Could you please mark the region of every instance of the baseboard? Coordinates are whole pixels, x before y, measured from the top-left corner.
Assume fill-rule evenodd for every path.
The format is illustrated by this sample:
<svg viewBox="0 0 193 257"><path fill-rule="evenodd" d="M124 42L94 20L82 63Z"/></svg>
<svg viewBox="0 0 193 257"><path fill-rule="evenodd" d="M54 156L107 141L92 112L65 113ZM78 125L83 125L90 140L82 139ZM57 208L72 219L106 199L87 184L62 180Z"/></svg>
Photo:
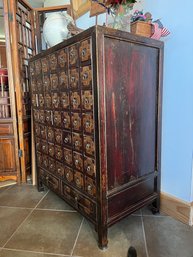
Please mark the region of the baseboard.
<svg viewBox="0 0 193 257"><path fill-rule="evenodd" d="M184 223L192 226L193 224L193 202L192 204L184 201L168 194L167 193L161 192L161 211L178 220Z"/></svg>

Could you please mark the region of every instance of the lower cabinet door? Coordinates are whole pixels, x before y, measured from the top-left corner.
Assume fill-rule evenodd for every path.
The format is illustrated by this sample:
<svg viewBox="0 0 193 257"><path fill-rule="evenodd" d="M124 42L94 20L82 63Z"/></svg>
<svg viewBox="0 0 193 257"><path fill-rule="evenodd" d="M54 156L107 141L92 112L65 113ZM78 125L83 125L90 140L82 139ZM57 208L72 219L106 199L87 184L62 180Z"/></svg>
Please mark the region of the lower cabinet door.
<svg viewBox="0 0 193 257"><path fill-rule="evenodd" d="M0 138L0 176L3 175L11 175L16 172L15 152L14 145L14 139L12 138Z"/></svg>

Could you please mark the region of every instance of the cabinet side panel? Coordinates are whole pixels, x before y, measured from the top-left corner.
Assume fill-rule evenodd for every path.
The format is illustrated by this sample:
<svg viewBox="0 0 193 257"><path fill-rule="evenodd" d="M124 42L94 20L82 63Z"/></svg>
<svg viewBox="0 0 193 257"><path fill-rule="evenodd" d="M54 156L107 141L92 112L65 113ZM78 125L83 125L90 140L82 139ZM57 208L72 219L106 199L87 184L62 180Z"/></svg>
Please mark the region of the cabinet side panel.
<svg viewBox="0 0 193 257"><path fill-rule="evenodd" d="M130 181L151 173L155 171L156 153L156 136L157 96L158 49L142 45L105 37L105 56L106 110L107 151L108 181L108 190L114 189Z"/></svg>

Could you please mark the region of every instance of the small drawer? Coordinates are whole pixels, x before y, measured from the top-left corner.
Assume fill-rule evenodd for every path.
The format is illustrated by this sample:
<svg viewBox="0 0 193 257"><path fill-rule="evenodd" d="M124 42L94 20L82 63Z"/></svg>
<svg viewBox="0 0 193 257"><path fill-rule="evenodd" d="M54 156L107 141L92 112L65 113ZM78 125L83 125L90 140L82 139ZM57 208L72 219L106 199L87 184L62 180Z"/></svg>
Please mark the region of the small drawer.
<svg viewBox="0 0 193 257"><path fill-rule="evenodd" d="M72 165L72 151L68 149L64 148L63 150L64 156L64 162L69 165Z"/></svg>
<svg viewBox="0 0 193 257"><path fill-rule="evenodd" d="M32 78L35 74L35 64L36 63L32 62L30 64L30 70L29 68L30 75Z"/></svg>
<svg viewBox="0 0 193 257"><path fill-rule="evenodd" d="M40 177L43 182L47 187L56 192L60 192L60 183L59 179L47 172L41 169L40 168L39 173Z"/></svg>
<svg viewBox="0 0 193 257"><path fill-rule="evenodd" d="M90 91L87 90L86 91L82 91L82 101L83 109L88 110L92 110L93 108L93 98L92 91L88 90Z"/></svg>
<svg viewBox="0 0 193 257"><path fill-rule="evenodd" d="M57 160L62 161L63 157L63 154L62 147L58 146L55 146L55 156Z"/></svg>
<svg viewBox="0 0 193 257"><path fill-rule="evenodd" d="M42 140L42 150L41 148L42 153L47 154L48 154L48 146L47 142Z"/></svg>
<svg viewBox="0 0 193 257"><path fill-rule="evenodd" d="M47 131L48 141L54 143L55 136L54 135L54 129L53 129L50 127L48 127Z"/></svg>
<svg viewBox="0 0 193 257"><path fill-rule="evenodd" d="M66 166L64 168L65 174L66 175L64 175L66 180L70 183L72 183L74 181L74 177L73 170L70 168Z"/></svg>
<svg viewBox="0 0 193 257"><path fill-rule="evenodd" d="M41 61L42 68L42 72L45 73L47 73L49 70L49 63L47 58L43 58Z"/></svg>
<svg viewBox="0 0 193 257"><path fill-rule="evenodd" d="M39 99L38 103L39 101L39 105L42 109L44 106L44 98L43 94L39 94Z"/></svg>
<svg viewBox="0 0 193 257"><path fill-rule="evenodd" d="M77 64L78 60L78 45L74 45L70 47L69 48L69 62L70 66L73 66Z"/></svg>
<svg viewBox="0 0 193 257"><path fill-rule="evenodd" d="M45 114L45 118L46 122L48 125L52 125L52 112L50 111L46 111Z"/></svg>
<svg viewBox="0 0 193 257"><path fill-rule="evenodd" d="M43 110L40 110L39 120L41 123L45 123L45 114Z"/></svg>
<svg viewBox="0 0 193 257"><path fill-rule="evenodd" d="M47 138L47 127L43 125L40 125L40 134L42 139L46 140Z"/></svg>
<svg viewBox="0 0 193 257"><path fill-rule="evenodd" d="M32 94L31 99L31 103L32 107L37 107L38 106L37 95L38 94Z"/></svg>
<svg viewBox="0 0 193 257"><path fill-rule="evenodd" d="M36 146L36 151L41 151L42 147L41 141L40 138L36 137L35 141L36 143L35 148Z"/></svg>
<svg viewBox="0 0 193 257"><path fill-rule="evenodd" d="M58 81L58 77L57 74L52 74L50 75L51 85L51 89L54 90L58 90L59 85Z"/></svg>
<svg viewBox="0 0 193 257"><path fill-rule="evenodd" d="M71 133L67 131L63 131L63 145L66 146L71 147L72 143L72 140Z"/></svg>
<svg viewBox="0 0 193 257"><path fill-rule="evenodd" d="M73 159L74 165L77 170L83 171L83 158L81 154L74 152L73 153Z"/></svg>
<svg viewBox="0 0 193 257"><path fill-rule="evenodd" d="M36 123L35 124L35 132L36 136L39 136L39 138L41 134L40 130L41 132L40 127L40 125Z"/></svg>
<svg viewBox="0 0 193 257"><path fill-rule="evenodd" d="M96 170L95 161L93 159L86 157L84 157L84 169L85 173L94 178L96 177Z"/></svg>
<svg viewBox="0 0 193 257"><path fill-rule="evenodd" d="M96 188L95 181L92 179L88 177L86 177L85 180L85 191L91 196L95 197L96 195Z"/></svg>
<svg viewBox="0 0 193 257"><path fill-rule="evenodd" d="M51 95L47 93L46 95L45 93L45 107L47 108L51 108L52 104L52 100Z"/></svg>
<svg viewBox="0 0 193 257"><path fill-rule="evenodd" d="M35 110L34 108L33 113L34 121L37 122L39 122L39 110Z"/></svg>
<svg viewBox="0 0 193 257"><path fill-rule="evenodd" d="M80 110L81 103L81 99L80 94L79 92L72 92L71 97L71 108L74 110Z"/></svg>
<svg viewBox="0 0 193 257"><path fill-rule="evenodd" d="M54 172L56 168L56 164L54 159L50 158L49 159L49 170L52 174Z"/></svg>
<svg viewBox="0 0 193 257"><path fill-rule="evenodd" d="M44 90L45 92L49 92L51 88L50 87L50 79L48 75L43 75L43 84Z"/></svg>
<svg viewBox="0 0 193 257"><path fill-rule="evenodd" d="M61 95L61 102L62 108L67 109L69 109L70 105L69 100L69 93L65 92L62 92Z"/></svg>
<svg viewBox="0 0 193 257"><path fill-rule="evenodd" d="M62 163L58 162L56 162L56 173L59 177L64 178L65 177L65 173L64 168L65 167Z"/></svg>
<svg viewBox="0 0 193 257"><path fill-rule="evenodd" d="M82 136L81 135L77 133L73 133L72 136L72 140L73 148L76 150L81 151L82 149Z"/></svg>
<svg viewBox="0 0 193 257"><path fill-rule="evenodd" d="M31 78L31 90L32 92L36 92L37 90L37 85L36 78Z"/></svg>
<svg viewBox="0 0 193 257"><path fill-rule="evenodd" d="M68 87L68 75L66 71L62 71L64 72L60 72L59 75L59 84L61 89L67 89Z"/></svg>
<svg viewBox="0 0 193 257"><path fill-rule="evenodd" d="M85 153L90 155L94 155L95 151L95 149L94 138L90 136L84 136L84 151Z"/></svg>
<svg viewBox="0 0 193 257"><path fill-rule="evenodd" d="M41 62L42 61L39 60L35 61L35 71L36 75L40 75L41 73Z"/></svg>
<svg viewBox="0 0 193 257"><path fill-rule="evenodd" d="M68 112L63 112L63 120L62 120L64 128L66 129L70 129L71 127L71 125L70 116Z"/></svg>
<svg viewBox="0 0 193 257"><path fill-rule="evenodd" d="M63 68L67 67L67 49L63 49L59 51L58 54L58 62L59 68Z"/></svg>
<svg viewBox="0 0 193 257"><path fill-rule="evenodd" d="M81 85L83 89L91 88L92 86L92 75L91 66L84 66L86 67L82 67L80 71L81 81Z"/></svg>
<svg viewBox="0 0 193 257"><path fill-rule="evenodd" d="M55 155L55 149L54 144L50 143L48 143L48 152L49 156L53 158Z"/></svg>
<svg viewBox="0 0 193 257"><path fill-rule="evenodd" d="M73 130L81 131L82 129L81 119L81 115L78 113L73 113L72 116L72 126Z"/></svg>
<svg viewBox="0 0 193 257"><path fill-rule="evenodd" d="M55 71L57 68L57 57L55 53L54 53L50 55L49 58L49 63L50 65L49 64L51 71Z"/></svg>
<svg viewBox="0 0 193 257"><path fill-rule="evenodd" d="M61 112L57 111L56 110L53 114L53 121L55 126L59 126L60 127L62 123Z"/></svg>
<svg viewBox="0 0 193 257"><path fill-rule="evenodd" d="M42 166L47 170L49 167L49 160L48 156L44 155L42 155Z"/></svg>
<svg viewBox="0 0 193 257"><path fill-rule="evenodd" d="M58 109L56 108L60 108L60 98L58 93L53 93L52 96L52 107Z"/></svg>
<svg viewBox="0 0 193 257"><path fill-rule="evenodd" d="M85 113L87 114L83 114L83 128L85 133L94 133L94 125L93 114L91 113Z"/></svg>
<svg viewBox="0 0 193 257"><path fill-rule="evenodd" d="M55 129L55 140L56 144L57 144L61 145L62 143L62 130L58 129Z"/></svg>
<svg viewBox="0 0 193 257"><path fill-rule="evenodd" d="M80 43L79 53L80 61L82 62L90 60L91 56L91 50L90 43L90 39L86 40L85 40Z"/></svg>
<svg viewBox="0 0 193 257"><path fill-rule="evenodd" d="M38 77L37 80L37 88L36 88L38 92L42 92L43 88L43 82L41 77Z"/></svg>
<svg viewBox="0 0 193 257"><path fill-rule="evenodd" d="M73 69L71 70L70 71L70 75L69 82L71 89L78 89L79 87L79 70L77 69Z"/></svg>
<svg viewBox="0 0 193 257"><path fill-rule="evenodd" d="M37 164L38 166L42 166L42 154L41 153L37 153ZM37 150L37 147L36 148Z"/></svg>
<svg viewBox="0 0 193 257"><path fill-rule="evenodd" d="M77 172L77 170L74 174L74 180L75 184L78 188L83 189L84 187L84 181L83 174L81 172Z"/></svg>

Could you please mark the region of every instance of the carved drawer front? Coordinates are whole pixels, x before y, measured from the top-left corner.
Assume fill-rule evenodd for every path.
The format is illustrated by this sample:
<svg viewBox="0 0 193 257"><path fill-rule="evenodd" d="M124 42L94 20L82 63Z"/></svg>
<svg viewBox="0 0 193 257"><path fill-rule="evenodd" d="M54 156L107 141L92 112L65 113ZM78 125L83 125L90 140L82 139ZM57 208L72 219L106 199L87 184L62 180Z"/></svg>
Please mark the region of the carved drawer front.
<svg viewBox="0 0 193 257"><path fill-rule="evenodd" d="M94 140L91 136L84 136L84 149L85 153L90 155L94 155L95 151L95 147Z"/></svg>
<svg viewBox="0 0 193 257"><path fill-rule="evenodd" d="M81 98L79 92L72 92L71 97L71 108L74 110L80 110L81 102Z"/></svg>
<svg viewBox="0 0 193 257"><path fill-rule="evenodd" d="M49 57L49 62L51 71L55 71L57 68L57 57L55 53L53 55L52 53Z"/></svg>
<svg viewBox="0 0 193 257"><path fill-rule="evenodd" d="M70 117L69 113L68 112L64 112L63 115L63 124L64 128L69 129L71 128Z"/></svg>
<svg viewBox="0 0 193 257"><path fill-rule="evenodd" d="M52 74L50 75L51 85L51 89L54 90L58 90L59 87L58 78L57 74Z"/></svg>
<svg viewBox="0 0 193 257"><path fill-rule="evenodd" d="M86 177L85 180L85 191L90 195L95 197L96 195L96 188L95 181L92 179L88 177Z"/></svg>
<svg viewBox="0 0 193 257"><path fill-rule="evenodd" d="M30 70L29 68L30 75L32 78L35 74L35 64L33 61L30 65Z"/></svg>
<svg viewBox="0 0 193 257"><path fill-rule="evenodd" d="M39 94L39 105L42 109L44 106L44 98L43 94Z"/></svg>
<svg viewBox="0 0 193 257"><path fill-rule="evenodd" d="M49 63L47 58L43 58L41 61L42 67L42 71L43 73L47 73L49 70Z"/></svg>
<svg viewBox="0 0 193 257"><path fill-rule="evenodd" d="M38 61L35 61L35 69L36 75L42 74L41 73L41 64L40 60L36 60Z"/></svg>
<svg viewBox="0 0 193 257"><path fill-rule="evenodd" d="M55 126L61 126L62 119L61 116L61 112L57 111L56 110L53 114L53 121Z"/></svg>
<svg viewBox="0 0 193 257"><path fill-rule="evenodd" d="M87 114L83 114L83 126L84 132L89 133L94 133L94 125L93 114L91 113L85 113Z"/></svg>
<svg viewBox="0 0 193 257"><path fill-rule="evenodd" d="M72 151L65 148L63 149L64 155L64 160L66 164L71 165L72 165Z"/></svg>
<svg viewBox="0 0 193 257"><path fill-rule="evenodd" d="M49 160L48 156L44 155L42 155L42 166L47 170L49 167Z"/></svg>
<svg viewBox="0 0 193 257"><path fill-rule="evenodd" d="M84 109L87 110L92 110L93 106L93 98L92 91L82 91L82 104Z"/></svg>
<svg viewBox="0 0 193 257"><path fill-rule="evenodd" d="M62 92L61 95L61 102L62 108L67 109L69 109L70 105L69 100L69 93L65 92Z"/></svg>
<svg viewBox="0 0 193 257"><path fill-rule="evenodd" d="M74 179L75 185L79 188L83 189L84 187L84 181L83 174L80 172L76 172L78 171L74 172Z"/></svg>
<svg viewBox="0 0 193 257"><path fill-rule="evenodd" d="M83 158L81 154L74 152L73 153L73 159L75 168L81 171L83 170Z"/></svg>
<svg viewBox="0 0 193 257"><path fill-rule="evenodd" d="M58 93L53 93L52 96L52 107L55 108L60 108L60 98Z"/></svg>
<svg viewBox="0 0 193 257"><path fill-rule="evenodd" d="M32 107L37 107L38 106L37 99L37 94L32 94L31 101Z"/></svg>
<svg viewBox="0 0 193 257"><path fill-rule="evenodd" d="M36 123L35 124L35 132L36 136L39 136L39 138L41 133L40 132L40 125Z"/></svg>
<svg viewBox="0 0 193 257"><path fill-rule="evenodd" d="M88 39L89 40L85 40L80 43L79 53L80 59L81 62L89 60L91 57L91 51L90 44L90 40Z"/></svg>
<svg viewBox="0 0 193 257"><path fill-rule="evenodd" d="M76 65L78 61L78 46L76 45L72 45L74 46L69 47L69 64L72 65Z"/></svg>
<svg viewBox="0 0 193 257"><path fill-rule="evenodd" d="M42 140L42 151L44 154L48 154L48 146L47 142Z"/></svg>
<svg viewBox="0 0 193 257"><path fill-rule="evenodd" d="M44 90L45 92L49 92L51 88L50 87L50 79L48 75L43 75L43 84Z"/></svg>
<svg viewBox="0 0 193 257"><path fill-rule="evenodd" d="M85 198L82 198L82 200L79 205L79 209L83 211L89 216L93 219L96 220L96 205L92 202L89 200Z"/></svg>
<svg viewBox="0 0 193 257"><path fill-rule="evenodd" d="M46 111L45 114L46 123L49 125L53 124L52 123L52 112L50 111Z"/></svg>
<svg viewBox="0 0 193 257"><path fill-rule="evenodd" d="M78 130L79 132L82 128L81 119L81 117L79 113L73 113L72 116L72 126L73 130Z"/></svg>
<svg viewBox="0 0 193 257"><path fill-rule="evenodd" d="M45 93L45 107L47 108L51 108L52 104L52 100L51 95L47 93L46 95Z"/></svg>
<svg viewBox="0 0 193 257"><path fill-rule="evenodd" d="M78 89L79 87L79 73L78 69L72 69L71 71L70 69L70 74L69 83L71 88L74 89Z"/></svg>
<svg viewBox="0 0 193 257"><path fill-rule="evenodd" d="M54 141L55 138L54 133L54 129L50 127L48 127L47 132L48 137L48 141L54 143L55 139Z"/></svg>
<svg viewBox="0 0 193 257"><path fill-rule="evenodd" d="M49 171L52 173L54 173L56 169L56 164L54 159L50 158L49 159Z"/></svg>
<svg viewBox="0 0 193 257"><path fill-rule="evenodd" d="M71 183L74 181L74 177L73 170L70 168L66 166L65 165L64 171L65 169L65 177L68 182Z"/></svg>
<svg viewBox="0 0 193 257"><path fill-rule="evenodd" d="M71 133L67 131L63 131L63 144L66 146L71 147L72 143L72 140Z"/></svg>
<svg viewBox="0 0 193 257"><path fill-rule="evenodd" d="M37 153L37 165L40 166L42 165L42 154L41 153Z"/></svg>
<svg viewBox="0 0 193 257"><path fill-rule="evenodd" d="M59 84L61 89L67 89L68 87L68 76L67 71L62 71L64 72L60 72L59 75Z"/></svg>
<svg viewBox="0 0 193 257"><path fill-rule="evenodd" d="M47 138L47 127L43 125L40 125L40 128L41 138L46 140Z"/></svg>
<svg viewBox="0 0 193 257"><path fill-rule="evenodd" d="M49 156L53 158L55 155L55 149L54 144L50 143L48 143L48 152Z"/></svg>
<svg viewBox="0 0 193 257"><path fill-rule="evenodd" d="M63 154L62 147L60 146L55 146L55 156L57 160L61 161L63 158Z"/></svg>
<svg viewBox="0 0 193 257"><path fill-rule="evenodd" d="M55 140L56 144L57 144L61 145L62 143L62 130L58 129L55 129Z"/></svg>
<svg viewBox="0 0 193 257"><path fill-rule="evenodd" d="M82 149L82 136L81 135L77 133L73 133L72 135L72 139L73 147L75 150L81 151Z"/></svg>
<svg viewBox="0 0 193 257"><path fill-rule="evenodd" d="M37 86L36 79L35 78L31 78L31 86L32 92L36 92L37 90Z"/></svg>
<svg viewBox="0 0 193 257"><path fill-rule="evenodd" d="M41 169L40 170L40 177L44 184L50 188L52 190L56 192L59 192L60 190L60 186L59 179L47 172Z"/></svg>
<svg viewBox="0 0 193 257"><path fill-rule="evenodd" d="M85 173L94 178L96 177L96 170L95 161L93 159L86 157L84 159L84 169Z"/></svg>
<svg viewBox="0 0 193 257"><path fill-rule="evenodd" d="M35 142L36 140L36 149L37 151L41 151L42 147L41 141L37 136Z"/></svg>
<svg viewBox="0 0 193 257"><path fill-rule="evenodd" d="M40 110L39 120L41 123L45 123L45 115L44 110Z"/></svg>
<svg viewBox="0 0 193 257"><path fill-rule="evenodd" d="M92 75L91 66L84 66L86 67L82 67L80 71L81 71L81 84L83 89L90 88L92 87Z"/></svg>
<svg viewBox="0 0 193 257"><path fill-rule="evenodd" d="M43 82L41 78L39 76L37 79L37 88L36 88L38 92L42 92L43 88Z"/></svg>
<svg viewBox="0 0 193 257"><path fill-rule="evenodd" d="M63 49L59 51L58 54L58 64L60 68L65 68L67 65L67 49Z"/></svg>
<svg viewBox="0 0 193 257"><path fill-rule="evenodd" d="M61 163L60 162L56 162L56 173L59 177L64 178L65 176L65 167L64 169L65 166Z"/></svg>
<svg viewBox="0 0 193 257"><path fill-rule="evenodd" d="M35 110L34 108L33 112L34 120L35 122L39 122L39 110Z"/></svg>

